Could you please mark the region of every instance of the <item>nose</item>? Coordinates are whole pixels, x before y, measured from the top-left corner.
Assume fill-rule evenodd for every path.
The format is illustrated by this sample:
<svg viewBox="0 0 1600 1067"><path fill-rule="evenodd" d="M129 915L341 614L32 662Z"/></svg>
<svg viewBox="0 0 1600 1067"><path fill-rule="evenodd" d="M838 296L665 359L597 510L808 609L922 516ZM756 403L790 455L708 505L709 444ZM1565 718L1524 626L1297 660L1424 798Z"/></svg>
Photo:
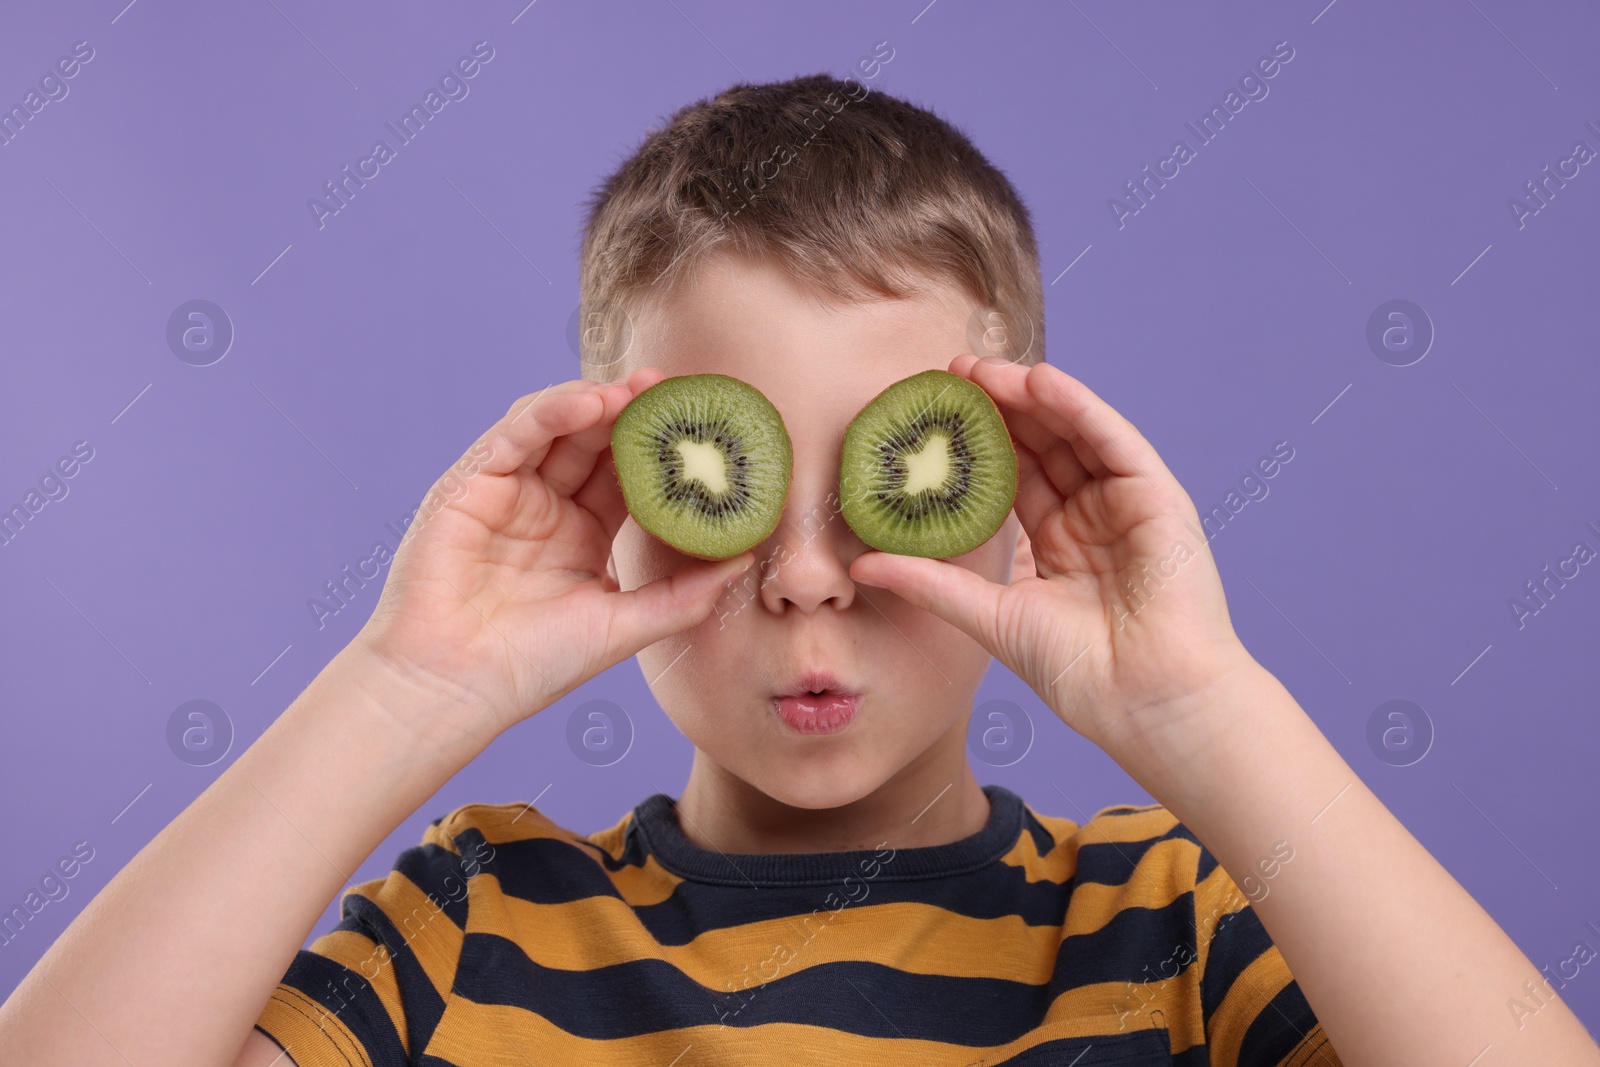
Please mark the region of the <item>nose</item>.
<svg viewBox="0 0 1600 1067"><path fill-rule="evenodd" d="M851 560L866 548L844 520L836 488L802 490L798 483L792 483L784 514L777 529L758 551L758 570L762 605L778 616L792 608L808 615L827 605L842 612L852 605L857 589L847 570Z"/></svg>

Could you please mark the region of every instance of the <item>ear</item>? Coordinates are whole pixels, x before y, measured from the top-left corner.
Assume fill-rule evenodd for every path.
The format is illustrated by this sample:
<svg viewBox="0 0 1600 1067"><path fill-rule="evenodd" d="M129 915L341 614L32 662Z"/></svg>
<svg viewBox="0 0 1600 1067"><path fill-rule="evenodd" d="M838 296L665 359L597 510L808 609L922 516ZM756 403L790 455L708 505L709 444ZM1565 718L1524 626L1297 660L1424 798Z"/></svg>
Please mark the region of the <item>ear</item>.
<svg viewBox="0 0 1600 1067"><path fill-rule="evenodd" d="M1018 533L1015 552L1012 563L1011 574L1012 583L1023 578L1038 576L1031 547L1031 541L1017 518ZM1012 518L1016 518L1014 511Z"/></svg>

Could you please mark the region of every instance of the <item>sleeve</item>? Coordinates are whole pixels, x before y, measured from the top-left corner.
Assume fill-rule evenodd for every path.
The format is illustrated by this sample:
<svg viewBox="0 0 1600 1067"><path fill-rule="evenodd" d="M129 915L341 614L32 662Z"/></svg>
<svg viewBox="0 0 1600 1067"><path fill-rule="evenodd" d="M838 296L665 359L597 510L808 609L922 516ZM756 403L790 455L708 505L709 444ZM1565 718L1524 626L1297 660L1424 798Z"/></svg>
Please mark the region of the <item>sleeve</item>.
<svg viewBox="0 0 1600 1067"><path fill-rule="evenodd" d="M1247 896L1205 847L1201 846L1195 885L1196 926L1202 1010L1207 1044L1212 1067L1342 1067L1340 1059L1250 902L1272 891L1270 878L1251 875L1244 879L1251 894ZM1292 851L1275 853L1273 860L1279 863L1292 861Z"/></svg>
<svg viewBox="0 0 1600 1067"><path fill-rule="evenodd" d="M298 952L255 1025L288 1052L299 1067L405 1067L416 1049L424 1047L443 1013L465 934L469 879L478 872L483 839L476 829L467 828L460 809L429 824L420 845L402 851L388 876L347 889L341 901L341 921L329 932Z"/></svg>

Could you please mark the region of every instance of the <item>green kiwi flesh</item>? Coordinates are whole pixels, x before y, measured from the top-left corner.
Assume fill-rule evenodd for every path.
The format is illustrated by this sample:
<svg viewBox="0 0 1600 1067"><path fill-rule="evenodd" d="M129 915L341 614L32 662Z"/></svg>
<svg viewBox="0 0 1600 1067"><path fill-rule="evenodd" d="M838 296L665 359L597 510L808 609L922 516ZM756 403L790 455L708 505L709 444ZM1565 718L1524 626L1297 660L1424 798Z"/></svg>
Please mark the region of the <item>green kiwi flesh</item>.
<svg viewBox="0 0 1600 1067"><path fill-rule="evenodd" d="M964 377L942 370L928 370L893 383L863 408L847 427L842 449L840 477L841 512L849 526L871 548L902 555L947 558L967 553L991 538L1009 516L1018 488L1018 459L1002 414L984 389Z"/></svg>
<svg viewBox="0 0 1600 1067"><path fill-rule="evenodd" d="M619 414L613 428L611 448L614 468L628 511L644 530L687 556L709 560L731 558L769 538L777 527L785 506L792 466L792 445L778 411L761 392L744 381L725 375L708 373L667 377L634 397Z"/></svg>

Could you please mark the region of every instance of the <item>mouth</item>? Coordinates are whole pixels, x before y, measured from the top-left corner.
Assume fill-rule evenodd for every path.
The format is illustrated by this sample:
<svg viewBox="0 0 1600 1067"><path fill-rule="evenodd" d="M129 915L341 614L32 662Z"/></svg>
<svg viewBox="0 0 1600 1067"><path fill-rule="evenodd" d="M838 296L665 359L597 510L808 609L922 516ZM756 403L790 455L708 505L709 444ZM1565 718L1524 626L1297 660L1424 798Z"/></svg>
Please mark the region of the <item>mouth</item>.
<svg viewBox="0 0 1600 1067"><path fill-rule="evenodd" d="M861 697L835 677L824 672L808 672L786 691L773 697L772 703L776 716L791 730L802 735L813 735L837 733L849 725L855 717Z"/></svg>

